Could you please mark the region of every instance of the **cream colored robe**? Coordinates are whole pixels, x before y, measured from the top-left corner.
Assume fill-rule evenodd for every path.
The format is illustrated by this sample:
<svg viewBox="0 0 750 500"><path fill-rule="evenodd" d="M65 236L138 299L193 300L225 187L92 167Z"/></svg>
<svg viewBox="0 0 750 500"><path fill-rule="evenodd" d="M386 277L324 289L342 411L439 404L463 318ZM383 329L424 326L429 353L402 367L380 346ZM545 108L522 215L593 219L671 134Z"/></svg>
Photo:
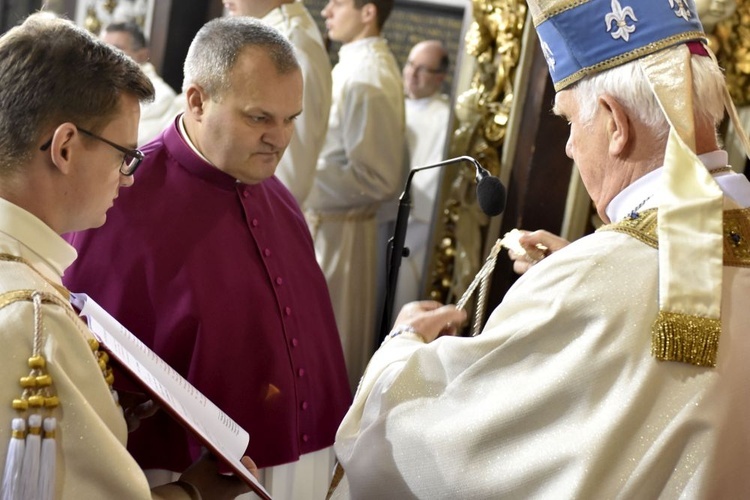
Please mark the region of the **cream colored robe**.
<svg viewBox="0 0 750 500"><path fill-rule="evenodd" d="M142 471L126 449L127 430L120 406L116 404L87 341L91 334L52 283L61 287L61 274L76 256L76 251L35 216L0 198L0 253L22 258L34 268L20 262L0 260L0 293L18 290L37 290L56 296L66 306L43 304L43 323L46 332L43 353L60 405L50 413L57 418L56 441L56 498L76 500L85 499L151 499L152 495ZM12 400L21 396L19 378L29 374L27 360L31 356L34 332L33 305L28 301L18 301L0 308L0 375L0 467L4 469L10 436L12 418L19 416L11 406ZM153 498L190 498L181 488L167 485Z"/></svg>
<svg viewBox="0 0 750 500"><path fill-rule="evenodd" d="M410 251L409 256L402 258L393 312L394 318L403 305L414 300L424 299L423 280L429 245L431 241L435 204L443 169L435 168L419 172L412 177L411 191L412 207L410 214L405 244ZM423 167L445 160L444 149L449 130L450 106L448 96L438 93L419 99L405 99L406 129L411 169Z"/></svg>
<svg viewBox="0 0 750 500"><path fill-rule="evenodd" d="M392 200L402 191L406 176L404 125L404 100L400 71L386 41L379 37L370 37L344 45L339 52L339 61L333 70L333 98L326 141L318 161L314 185L306 202L308 220L315 245L317 259L326 277L343 348L351 386L355 387L374 349L374 334L382 311L376 310L375 273L385 273L385 269L376 269L377 248L376 235L376 213L384 201Z"/></svg>
<svg viewBox="0 0 750 500"><path fill-rule="evenodd" d="M312 17L302 2L298 0L291 3L283 4L272 10L262 18L263 22L277 29L286 36L293 45L304 78L303 113L294 121L294 133L290 142L276 169L276 175L293 194L298 203L302 206L312 187L315 174L317 159L325 140L331 103L332 82L330 61L319 30Z"/></svg>
<svg viewBox="0 0 750 500"><path fill-rule="evenodd" d="M141 104L141 116L139 121L138 138L138 144L141 146L149 142L159 135L162 131L174 118L181 109L175 108L175 104L177 95L172 87L161 78L152 64L148 62L140 65L145 74L147 75L154 87L155 91L154 101Z"/></svg>
<svg viewBox="0 0 750 500"><path fill-rule="evenodd" d="M750 268L725 266L721 336L717 368L704 368L681 363L658 361L650 355L651 326L657 314L658 251L628 234L605 230L575 242L536 265L517 282L491 316L482 334L474 338L441 338L427 346L408 334L387 341L372 359L353 405L338 431L335 449L347 476L352 498L474 498L750 498L750 424L750 364L746 360L750 347ZM654 192L659 172L618 195L617 221ZM750 203L750 183L741 175L723 174L717 179L727 194L746 208ZM745 211L745 235L750 229L750 214ZM335 498L347 497L345 485Z"/></svg>

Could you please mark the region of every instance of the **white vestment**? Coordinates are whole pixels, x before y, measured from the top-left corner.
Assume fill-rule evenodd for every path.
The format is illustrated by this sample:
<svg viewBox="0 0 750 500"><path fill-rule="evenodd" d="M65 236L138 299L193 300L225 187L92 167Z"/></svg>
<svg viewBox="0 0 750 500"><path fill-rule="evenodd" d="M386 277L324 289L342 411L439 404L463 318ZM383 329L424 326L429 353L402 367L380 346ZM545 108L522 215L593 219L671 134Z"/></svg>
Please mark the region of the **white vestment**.
<svg viewBox="0 0 750 500"><path fill-rule="evenodd" d="M330 61L317 25L301 1L297 1L277 7L261 18L263 22L277 29L287 37L294 47L304 81L303 104L303 113L294 121L294 131L291 141L279 163L275 174L292 193L299 204L303 204L313 184L317 160L325 140L331 103L332 82Z"/></svg>
<svg viewBox="0 0 750 500"><path fill-rule="evenodd" d="M319 159L313 188L306 202L308 220L314 239L317 259L326 277L342 343L351 385L355 387L374 349L374 332L381 312L376 310L375 288L376 258L376 214L382 202L391 200L401 191L405 179L404 100L400 71L386 41L379 37L371 37L346 44L340 50L338 63L333 70L333 97L326 140Z"/></svg>
<svg viewBox="0 0 750 500"><path fill-rule="evenodd" d="M141 114L139 123L138 138L138 144L143 145L149 142L162 132L166 125L171 122L179 110L175 106L176 94L172 87L168 84L158 75L154 66L150 63L144 63L139 66L148 77L153 85L155 90L154 101L141 104Z"/></svg>
<svg viewBox="0 0 750 500"><path fill-rule="evenodd" d="M63 295L61 275L76 257L76 251L37 217L0 197L0 292L3 296L0 312L0 376L0 470L5 467L11 432L11 419L29 415L12 409L11 402L21 396L20 378L29 375L28 359L32 356L34 340L34 312L32 302L27 300L9 300L7 296L19 291L39 291L55 298L55 303L45 300L40 308L44 333L40 351L46 362L45 369L52 380L51 393L59 397L59 406L44 410L41 415L55 417L57 425L54 434L56 461L53 496L60 499L124 498L133 499L186 499L191 497L183 488L168 484L155 491L150 491L145 476L126 448L127 430L121 407L117 404L89 344L93 336Z"/></svg>
<svg viewBox="0 0 750 500"><path fill-rule="evenodd" d="M424 298L422 294L423 274L425 269L428 246L430 242L434 208L443 169L435 168L416 173L412 179L411 188L412 207L406 237L406 246L410 251L409 256L402 259L393 311L393 318L405 303ZM406 130L411 169L438 163L444 159L444 149L449 128L450 110L449 99L445 94L436 93L431 96L419 99L405 99Z"/></svg>
<svg viewBox="0 0 750 500"><path fill-rule="evenodd" d="M750 268L724 264L722 326L717 368L656 360L651 354L651 326L659 311L657 249L626 233L607 229L581 239L546 258L520 278L492 314L482 334L473 338L444 337L425 345L410 333L386 341L370 362L354 403L339 429L334 449L346 473L352 498L472 498L749 498L750 428L746 420L750 412L750 365L745 358L750 349L748 294L750 290ZM621 221L646 199L640 211L657 206L661 168L624 189L607 208L612 220ZM750 207L750 184L743 175L724 173L715 175L725 194L726 205ZM726 153L717 152L701 157L710 169L726 163ZM747 235L750 219L748 210L735 210Z"/></svg>

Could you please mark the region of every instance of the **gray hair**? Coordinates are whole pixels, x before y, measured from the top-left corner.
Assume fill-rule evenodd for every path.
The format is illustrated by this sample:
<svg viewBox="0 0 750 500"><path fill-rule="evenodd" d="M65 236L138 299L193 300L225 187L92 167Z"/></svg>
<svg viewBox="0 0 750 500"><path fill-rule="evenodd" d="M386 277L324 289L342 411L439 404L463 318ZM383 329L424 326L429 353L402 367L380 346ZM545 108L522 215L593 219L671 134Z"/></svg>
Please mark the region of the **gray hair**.
<svg viewBox="0 0 750 500"><path fill-rule="evenodd" d="M665 139L669 129L667 121L650 87L646 77L637 61L632 61L615 68L587 77L576 84L573 88L579 107L579 117L583 124L589 123L594 117L599 96L606 93L612 95L637 119L643 123L660 139ZM709 57L694 55L691 59L693 83L693 108L697 120L710 122L716 127L724 117L723 93L724 85L724 75L716 63ZM674 48L665 50L677 50Z"/></svg>
<svg viewBox="0 0 750 500"><path fill-rule="evenodd" d="M229 75L242 51L249 48L259 48L269 56L279 74L286 74L300 68L293 47L286 37L276 30L253 18L242 16L218 18L210 21L199 30L191 44L184 65L183 93L191 83L198 85L213 99L220 99L230 86Z"/></svg>

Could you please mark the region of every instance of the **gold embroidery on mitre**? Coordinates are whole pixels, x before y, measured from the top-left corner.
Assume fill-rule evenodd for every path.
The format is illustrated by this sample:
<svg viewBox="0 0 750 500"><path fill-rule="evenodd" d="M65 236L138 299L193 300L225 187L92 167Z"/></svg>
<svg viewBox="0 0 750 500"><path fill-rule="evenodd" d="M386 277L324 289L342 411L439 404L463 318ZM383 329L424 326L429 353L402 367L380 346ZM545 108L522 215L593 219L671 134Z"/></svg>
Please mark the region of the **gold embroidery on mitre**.
<svg viewBox="0 0 750 500"><path fill-rule="evenodd" d="M684 362L700 366L715 366L721 327L720 319L660 311L658 316L652 327L652 354L659 360ZM728 267L750 267L750 208L725 210L723 214L723 264ZM657 208L646 210L632 218L626 218L619 222L601 227L598 231L614 231L626 234L653 248L658 248L658 225Z"/></svg>
<svg viewBox="0 0 750 500"><path fill-rule="evenodd" d="M705 33L698 31L691 31L677 34L618 55L612 57L606 60L583 68L565 78L558 81L554 84L555 91L560 91L587 76L607 70L666 48L685 42L693 40L707 40Z"/></svg>

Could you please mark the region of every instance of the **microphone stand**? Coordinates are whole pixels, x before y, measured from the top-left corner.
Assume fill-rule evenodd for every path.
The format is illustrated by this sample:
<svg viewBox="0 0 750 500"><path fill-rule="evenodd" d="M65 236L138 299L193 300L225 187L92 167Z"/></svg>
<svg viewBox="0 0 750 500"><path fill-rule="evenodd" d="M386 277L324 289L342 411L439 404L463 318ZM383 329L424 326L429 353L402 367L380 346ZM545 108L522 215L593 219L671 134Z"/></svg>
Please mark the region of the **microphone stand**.
<svg viewBox="0 0 750 500"><path fill-rule="evenodd" d="M376 340L375 350L390 332L392 313L394 305L399 274L402 258L409 256L409 249L405 247L405 241L411 205L410 187L413 175L420 171L460 163L466 161L472 163L477 169L477 180L481 173L486 171L475 159L469 156L459 156L431 165L412 169L409 173L406 181L404 190L400 197L393 238L389 239L388 244L386 266L387 264L387 276L384 306L380 326L380 332Z"/></svg>

